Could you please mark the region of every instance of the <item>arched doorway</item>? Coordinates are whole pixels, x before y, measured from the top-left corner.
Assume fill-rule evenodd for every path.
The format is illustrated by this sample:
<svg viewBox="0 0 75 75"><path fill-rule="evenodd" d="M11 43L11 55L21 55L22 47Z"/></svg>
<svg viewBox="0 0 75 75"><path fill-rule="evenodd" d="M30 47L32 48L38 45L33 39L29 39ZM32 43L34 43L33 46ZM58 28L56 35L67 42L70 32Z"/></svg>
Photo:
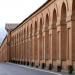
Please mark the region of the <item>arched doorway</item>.
<svg viewBox="0 0 75 75"><path fill-rule="evenodd" d="M72 58L75 62L75 35L74 37L75 33L75 0L71 0L73 1L72 4ZM70 28L70 30L71 30L71 29Z"/></svg>
<svg viewBox="0 0 75 75"><path fill-rule="evenodd" d="M72 5L72 16L74 16L75 14L75 0L73 0Z"/></svg>
<svg viewBox="0 0 75 75"><path fill-rule="evenodd" d="M32 25L31 23L30 32L30 60L32 60Z"/></svg>
<svg viewBox="0 0 75 75"><path fill-rule="evenodd" d="M28 27L27 28L27 36L26 41L27 47L26 51L27 59L27 63L29 60L29 47L28 43L29 45L28 34L29 34Z"/></svg>
<svg viewBox="0 0 75 75"><path fill-rule="evenodd" d="M48 60L50 55L49 54L49 16L50 15L46 14L46 18L45 29L45 60Z"/></svg>
<svg viewBox="0 0 75 75"><path fill-rule="evenodd" d="M56 61L57 57L57 53L56 44L57 39L56 41L57 37L56 39L57 36L56 35L57 31L56 33L57 29L56 29L57 17L56 10L54 8L53 13L53 17L52 22L53 20L52 25L52 60L55 61Z"/></svg>
<svg viewBox="0 0 75 75"><path fill-rule="evenodd" d="M42 44L42 29L43 27L42 18L41 17L40 22L39 35L39 58L41 61L43 57L43 53Z"/></svg>
<svg viewBox="0 0 75 75"><path fill-rule="evenodd" d="M34 34L34 59L37 60L38 59L38 55L37 44L37 21L35 21L35 25Z"/></svg>
<svg viewBox="0 0 75 75"><path fill-rule="evenodd" d="M66 46L67 42L67 32L66 19L66 7L64 3L62 4L61 13L61 60L66 60L66 50L67 44ZM69 38L69 37L68 36L68 38ZM69 40L68 39L68 41L69 41ZM69 48L68 47L68 49L69 49ZM67 52L67 54L68 54L68 53Z"/></svg>
<svg viewBox="0 0 75 75"><path fill-rule="evenodd" d="M24 63L25 65L26 57L26 29L24 29Z"/></svg>

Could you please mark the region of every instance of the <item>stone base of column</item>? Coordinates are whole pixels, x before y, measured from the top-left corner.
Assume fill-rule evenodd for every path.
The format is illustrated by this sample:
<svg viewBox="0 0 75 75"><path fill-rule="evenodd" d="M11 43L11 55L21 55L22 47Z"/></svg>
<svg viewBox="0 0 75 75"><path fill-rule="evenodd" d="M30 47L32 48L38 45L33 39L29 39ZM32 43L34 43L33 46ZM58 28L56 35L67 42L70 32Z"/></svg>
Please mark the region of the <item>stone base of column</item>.
<svg viewBox="0 0 75 75"><path fill-rule="evenodd" d="M45 69L46 67L46 63L42 63L41 66L42 69Z"/></svg>
<svg viewBox="0 0 75 75"><path fill-rule="evenodd" d="M53 68L53 64L50 63L48 67L49 70L52 70Z"/></svg>
<svg viewBox="0 0 75 75"><path fill-rule="evenodd" d="M39 67L39 63L37 59L35 62L35 67L38 68Z"/></svg>
<svg viewBox="0 0 75 75"><path fill-rule="evenodd" d="M34 62L31 62L31 65L32 67L36 65L35 64Z"/></svg>
<svg viewBox="0 0 75 75"><path fill-rule="evenodd" d="M29 66L29 61L28 62L27 60L26 65Z"/></svg>
<svg viewBox="0 0 75 75"><path fill-rule="evenodd" d="M53 66L52 61L50 60L46 60L46 69L51 70L52 70Z"/></svg>
<svg viewBox="0 0 75 75"><path fill-rule="evenodd" d="M57 67L57 72L61 72L62 68L61 64L60 66L59 64Z"/></svg>
<svg viewBox="0 0 75 75"><path fill-rule="evenodd" d="M57 61L57 69L56 67L57 71L57 72L61 72L62 68L62 64L61 60L57 60L56 63Z"/></svg>
<svg viewBox="0 0 75 75"><path fill-rule="evenodd" d="M73 73L73 66L72 65L68 65L68 73L71 74Z"/></svg>

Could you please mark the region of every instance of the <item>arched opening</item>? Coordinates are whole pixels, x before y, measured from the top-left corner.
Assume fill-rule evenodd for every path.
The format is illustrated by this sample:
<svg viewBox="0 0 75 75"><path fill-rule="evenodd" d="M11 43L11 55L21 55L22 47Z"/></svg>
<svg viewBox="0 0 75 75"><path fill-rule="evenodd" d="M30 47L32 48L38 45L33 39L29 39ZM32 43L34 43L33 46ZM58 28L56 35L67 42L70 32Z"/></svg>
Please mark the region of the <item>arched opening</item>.
<svg viewBox="0 0 75 75"><path fill-rule="evenodd" d="M56 33L57 28L56 30L56 28L57 16L55 8L53 11L53 18L52 22L53 20L52 25L52 59L55 60L57 59L57 54L56 43L56 38L57 40L56 36L57 38Z"/></svg>
<svg viewBox="0 0 75 75"><path fill-rule="evenodd" d="M67 41L67 32L66 19L66 6L63 2L61 10L61 60L66 60L66 49L67 45L66 47ZM69 38L69 37L68 36L68 38ZM68 41L69 41L69 40L68 39Z"/></svg>
<svg viewBox="0 0 75 75"><path fill-rule="evenodd" d="M73 0L72 7L72 14L74 17L75 13L75 0Z"/></svg>
<svg viewBox="0 0 75 75"><path fill-rule="evenodd" d="M30 32L30 60L32 60L32 25L31 23Z"/></svg>
<svg viewBox="0 0 75 75"><path fill-rule="evenodd" d="M27 28L27 34L26 43L27 49L26 47L27 59L27 63L29 60L29 47L28 43L29 45L28 34L29 34L28 27Z"/></svg>
<svg viewBox="0 0 75 75"><path fill-rule="evenodd" d="M18 59L18 32L16 35L16 56L17 58L16 63Z"/></svg>
<svg viewBox="0 0 75 75"><path fill-rule="evenodd" d="M26 29L24 29L24 65L25 63L26 58L25 60L26 57Z"/></svg>
<svg viewBox="0 0 75 75"><path fill-rule="evenodd" d="M49 16L50 15L46 14L46 20L45 31L47 29L48 31L49 23Z"/></svg>
<svg viewBox="0 0 75 75"><path fill-rule="evenodd" d="M74 37L75 33L75 0L71 0L73 1L72 4L72 59L75 60L75 35ZM71 29L70 28L70 30L71 30Z"/></svg>
<svg viewBox="0 0 75 75"><path fill-rule="evenodd" d="M23 38L22 31L21 29L21 37L20 35L21 39L20 43L21 49L20 48L21 52L21 64L23 59L23 53L22 55L23 51L23 41L21 40L23 40L22 36Z"/></svg>
<svg viewBox="0 0 75 75"><path fill-rule="evenodd" d="M42 17L40 20L40 24L39 35L40 33L39 40L39 59L42 60L43 53L42 44Z"/></svg>
<svg viewBox="0 0 75 75"><path fill-rule="evenodd" d="M27 28L27 39L28 37L29 31L28 30L28 26Z"/></svg>
<svg viewBox="0 0 75 75"><path fill-rule="evenodd" d="M35 55L34 59L37 60L38 59L38 55L37 44L37 21L35 21L35 25L34 34L34 57Z"/></svg>
<svg viewBox="0 0 75 75"><path fill-rule="evenodd" d="M19 59L19 63L20 61L20 30L19 33L19 44L18 53L19 57L18 55Z"/></svg>
<svg viewBox="0 0 75 75"><path fill-rule="evenodd" d="M23 39L24 41L23 36L23 29L21 32L22 39L21 37L21 43L22 47L21 45L22 49L22 59L21 64L23 64L24 58L24 46ZM16 41L17 41L17 40L16 39Z"/></svg>
<svg viewBox="0 0 75 75"><path fill-rule="evenodd" d="M49 28L48 30L49 26L49 16L50 15L46 14L46 18L45 29L45 59L48 60L50 55L49 54Z"/></svg>
<svg viewBox="0 0 75 75"><path fill-rule="evenodd" d="M26 63L27 61L28 54L27 51L28 51L27 46L27 40L28 28L26 28L26 34L25 45L26 45L25 49L26 55L25 54L26 58Z"/></svg>

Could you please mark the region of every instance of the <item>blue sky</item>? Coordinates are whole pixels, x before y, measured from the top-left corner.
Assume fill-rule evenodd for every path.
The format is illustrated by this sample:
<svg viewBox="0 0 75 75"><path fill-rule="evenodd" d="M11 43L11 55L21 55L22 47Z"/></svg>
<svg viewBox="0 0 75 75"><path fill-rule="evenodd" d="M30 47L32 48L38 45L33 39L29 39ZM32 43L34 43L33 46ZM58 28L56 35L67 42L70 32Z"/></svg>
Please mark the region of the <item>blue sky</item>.
<svg viewBox="0 0 75 75"><path fill-rule="evenodd" d="M34 11L44 3L48 0L0 0L0 41L1 43L4 38L6 34L5 28L5 24L8 23L20 23L21 22L27 17Z"/></svg>

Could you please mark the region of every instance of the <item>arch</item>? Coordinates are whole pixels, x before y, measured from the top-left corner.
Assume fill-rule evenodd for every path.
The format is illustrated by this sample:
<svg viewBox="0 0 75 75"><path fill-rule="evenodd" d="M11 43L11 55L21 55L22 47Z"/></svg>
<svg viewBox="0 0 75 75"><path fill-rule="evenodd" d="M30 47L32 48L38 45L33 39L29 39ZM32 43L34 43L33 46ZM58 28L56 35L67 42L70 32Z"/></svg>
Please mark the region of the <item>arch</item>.
<svg viewBox="0 0 75 75"><path fill-rule="evenodd" d="M43 25L42 18L40 18L40 22L39 35L39 59L42 60L43 53L42 44L43 44L42 41L42 29Z"/></svg>
<svg viewBox="0 0 75 75"><path fill-rule="evenodd" d="M32 23L30 26L30 38L32 35L32 29L33 31L32 27Z"/></svg>
<svg viewBox="0 0 75 75"><path fill-rule="evenodd" d="M29 29L27 25L27 34L26 45L26 49L27 47L26 51L27 55L26 53L27 57L28 61L27 59L28 62L30 58L29 57L30 50L29 49L29 41L28 36L29 38L28 34L29 36Z"/></svg>
<svg viewBox="0 0 75 75"><path fill-rule="evenodd" d="M52 22L53 20L52 24L52 28L55 28L56 26L57 18L56 9L54 9L53 12L53 18Z"/></svg>
<svg viewBox="0 0 75 75"><path fill-rule="evenodd" d="M38 48L37 43L37 21L35 21L35 25L34 34L34 59L37 60L38 58L38 51L37 46Z"/></svg>
<svg viewBox="0 0 75 75"><path fill-rule="evenodd" d="M40 20L40 27L39 32L42 33L43 24L42 19L41 17Z"/></svg>
<svg viewBox="0 0 75 75"><path fill-rule="evenodd" d="M26 29L24 27L24 61L25 63L26 51Z"/></svg>
<svg viewBox="0 0 75 75"><path fill-rule="evenodd" d="M67 17L66 10L66 6L64 2L63 3L61 9L61 23L60 21L61 27L61 60L66 60L66 41L67 43L66 39L67 41L67 35L66 37L67 32L66 28L67 30L66 19L66 15ZM63 41L64 41L64 42L63 43Z"/></svg>
<svg viewBox="0 0 75 75"><path fill-rule="evenodd" d="M35 21L35 33L37 33L37 21Z"/></svg>
<svg viewBox="0 0 75 75"><path fill-rule="evenodd" d="M26 33L26 29L24 27L24 40L25 42Z"/></svg>
<svg viewBox="0 0 75 75"><path fill-rule="evenodd" d="M56 49L57 37L56 39L57 35L56 36L57 32L56 26L57 20L57 15L55 7L53 11L53 12L52 25L52 59L55 60L57 59L57 49Z"/></svg>
<svg viewBox="0 0 75 75"><path fill-rule="evenodd" d="M75 0L73 0L72 5L72 15L74 15L75 13Z"/></svg>
<svg viewBox="0 0 75 75"><path fill-rule="evenodd" d="M27 26L27 36L28 38L29 31Z"/></svg>
<svg viewBox="0 0 75 75"><path fill-rule="evenodd" d="M46 18L45 22L46 20L45 26L45 30L48 29L49 25L49 16L50 15L46 14Z"/></svg>
<svg viewBox="0 0 75 75"><path fill-rule="evenodd" d="M33 55L32 48L32 25L31 23L30 30L30 60L32 60L32 53Z"/></svg>
<svg viewBox="0 0 75 75"><path fill-rule="evenodd" d="M65 3L62 4L61 13L61 23L66 23L66 7Z"/></svg>
<svg viewBox="0 0 75 75"><path fill-rule="evenodd" d="M59 11L57 3L54 3L54 9L57 14L57 16L59 16L59 12L57 11Z"/></svg>
<svg viewBox="0 0 75 75"><path fill-rule="evenodd" d="M49 16L50 15L46 14L45 25L45 59L48 60L49 60L49 28L48 30L49 26Z"/></svg>

